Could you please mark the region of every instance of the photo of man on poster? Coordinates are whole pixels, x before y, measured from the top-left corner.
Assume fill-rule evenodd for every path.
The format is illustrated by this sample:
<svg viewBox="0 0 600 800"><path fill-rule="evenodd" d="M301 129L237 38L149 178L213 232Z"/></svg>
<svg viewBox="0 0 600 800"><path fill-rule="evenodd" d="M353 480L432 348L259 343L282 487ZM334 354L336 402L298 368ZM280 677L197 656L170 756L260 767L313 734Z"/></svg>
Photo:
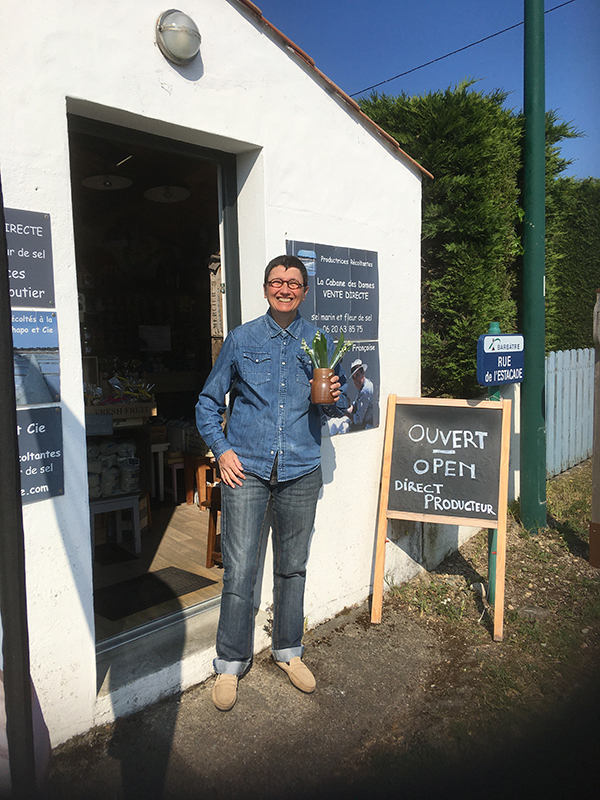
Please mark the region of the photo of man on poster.
<svg viewBox="0 0 600 800"><path fill-rule="evenodd" d="M341 362L346 374L352 378L348 382L348 408L344 417L340 418L331 418L327 420L327 429L330 437L342 434L367 430L378 427L380 418L379 401L379 369L378 346L374 341L367 343L356 343L354 347ZM368 348L367 355L358 355Z"/></svg>
<svg viewBox="0 0 600 800"><path fill-rule="evenodd" d="M349 430L366 430L374 427L374 387L372 381L366 377L367 365L359 358L353 361L350 368L350 374L357 392L356 398L347 410L347 415L350 420Z"/></svg>

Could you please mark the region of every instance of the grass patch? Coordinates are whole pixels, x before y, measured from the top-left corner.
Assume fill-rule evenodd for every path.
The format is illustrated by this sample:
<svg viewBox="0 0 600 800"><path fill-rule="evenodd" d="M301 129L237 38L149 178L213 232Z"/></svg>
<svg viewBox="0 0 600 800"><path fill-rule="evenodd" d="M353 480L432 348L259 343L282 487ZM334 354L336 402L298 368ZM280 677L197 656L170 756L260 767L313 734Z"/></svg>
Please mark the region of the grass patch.
<svg viewBox="0 0 600 800"><path fill-rule="evenodd" d="M547 482L547 509L549 526L559 534L570 551L584 558L588 558L589 538L589 527L591 514L592 460L579 466Z"/></svg>
<svg viewBox="0 0 600 800"><path fill-rule="evenodd" d="M507 542L507 561L505 593L504 640L492 645L493 611L469 585L487 582L488 558L488 532L482 531L473 537L434 571L392 590L392 595L403 607L437 633L441 641L442 652L462 661L459 668L436 676L436 691L445 684L454 685L460 674L468 674L478 687L478 695L487 711L508 712L528 704L560 702L577 683L581 674L591 675L600 663L600 571L588 565L587 532L591 513L592 471L590 462L549 481L547 494L549 527L535 533L526 532L513 516L510 521Z"/></svg>
<svg viewBox="0 0 600 800"><path fill-rule="evenodd" d="M431 615L438 616L451 621L458 621L462 620L467 600L467 593L463 589L457 593L454 587L442 581L433 580L426 583L410 583L392 587L390 591L391 595L399 599L410 610L416 610L420 617Z"/></svg>

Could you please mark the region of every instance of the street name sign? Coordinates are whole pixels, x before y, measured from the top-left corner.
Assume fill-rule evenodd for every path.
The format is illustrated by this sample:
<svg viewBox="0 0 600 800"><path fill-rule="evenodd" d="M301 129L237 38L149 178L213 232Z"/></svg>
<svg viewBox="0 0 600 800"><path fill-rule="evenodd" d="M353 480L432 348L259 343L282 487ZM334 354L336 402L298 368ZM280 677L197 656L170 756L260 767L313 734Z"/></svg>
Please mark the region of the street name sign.
<svg viewBox="0 0 600 800"><path fill-rule="evenodd" d="M522 382L524 377L524 338L522 334L484 334L479 337L477 347L477 382L483 386L492 386Z"/></svg>

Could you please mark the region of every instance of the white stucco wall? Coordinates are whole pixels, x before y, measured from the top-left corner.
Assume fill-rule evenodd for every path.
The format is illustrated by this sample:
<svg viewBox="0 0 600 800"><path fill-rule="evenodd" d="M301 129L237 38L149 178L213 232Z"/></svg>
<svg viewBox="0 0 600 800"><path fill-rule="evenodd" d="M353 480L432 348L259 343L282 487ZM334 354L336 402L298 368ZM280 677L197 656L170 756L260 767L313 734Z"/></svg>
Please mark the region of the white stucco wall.
<svg viewBox="0 0 600 800"><path fill-rule="evenodd" d="M239 216L242 316L245 321L263 313L262 273L269 258L284 251L286 238L378 251L380 283L380 342L382 417L387 394L419 395L420 267L420 171L365 126L322 84L309 67L260 26L235 0L188 0L184 10L195 19L202 33L201 58L183 70L168 64L154 42L154 23L166 6L146 0L111 2L8 0L0 7L0 26L7 31L0 60L0 163L5 206L51 214L56 298L60 343L65 479L65 496L24 507L32 673L54 744L92 726L96 688L90 543L87 496L84 417L67 137L67 111L238 153ZM306 609L311 626L369 595L371 583L384 424L379 429L326 441L323 448L324 489L318 512L309 568ZM419 570L415 561L392 543L386 572L399 581Z"/></svg>

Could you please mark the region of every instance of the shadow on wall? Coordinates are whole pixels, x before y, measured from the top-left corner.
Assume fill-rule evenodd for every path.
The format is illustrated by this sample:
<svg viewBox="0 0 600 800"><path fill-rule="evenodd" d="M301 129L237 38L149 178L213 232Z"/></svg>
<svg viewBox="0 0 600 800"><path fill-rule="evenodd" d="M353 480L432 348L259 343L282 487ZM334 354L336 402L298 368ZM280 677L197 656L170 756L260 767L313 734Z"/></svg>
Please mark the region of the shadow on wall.
<svg viewBox="0 0 600 800"><path fill-rule="evenodd" d="M435 523L425 523L391 518L388 522L388 542L406 555L411 561L429 571L433 570L449 555L457 550L472 535L479 531L481 527L469 527ZM403 570L402 580L410 580L414 572ZM374 549L373 559L376 557Z"/></svg>

